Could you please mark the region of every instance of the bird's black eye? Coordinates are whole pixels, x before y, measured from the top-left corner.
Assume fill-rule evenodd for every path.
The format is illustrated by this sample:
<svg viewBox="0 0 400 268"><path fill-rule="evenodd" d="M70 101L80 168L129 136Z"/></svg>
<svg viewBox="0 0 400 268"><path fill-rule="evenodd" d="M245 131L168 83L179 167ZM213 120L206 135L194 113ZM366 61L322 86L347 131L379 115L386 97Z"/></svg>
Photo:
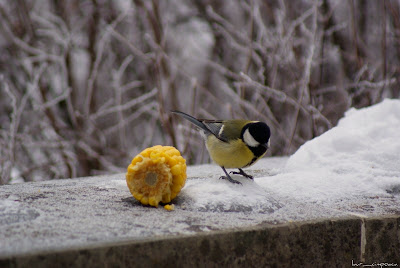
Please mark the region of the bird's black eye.
<svg viewBox="0 0 400 268"><path fill-rule="evenodd" d="M262 122L258 122L256 123L252 123L249 127L249 131L250 133L256 141L262 144L267 143L270 137L271 133L270 129L267 124L266 124Z"/></svg>

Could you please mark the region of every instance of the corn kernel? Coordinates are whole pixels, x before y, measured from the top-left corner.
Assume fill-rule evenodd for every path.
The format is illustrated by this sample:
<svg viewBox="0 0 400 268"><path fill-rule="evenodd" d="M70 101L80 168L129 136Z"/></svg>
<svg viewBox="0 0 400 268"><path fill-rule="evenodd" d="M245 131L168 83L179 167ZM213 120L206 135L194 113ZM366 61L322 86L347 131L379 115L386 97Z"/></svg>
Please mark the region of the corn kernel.
<svg viewBox="0 0 400 268"><path fill-rule="evenodd" d="M165 209L169 211L175 210L173 209L175 208L173 204L169 205L170 204L166 205L165 204L164 209Z"/></svg>

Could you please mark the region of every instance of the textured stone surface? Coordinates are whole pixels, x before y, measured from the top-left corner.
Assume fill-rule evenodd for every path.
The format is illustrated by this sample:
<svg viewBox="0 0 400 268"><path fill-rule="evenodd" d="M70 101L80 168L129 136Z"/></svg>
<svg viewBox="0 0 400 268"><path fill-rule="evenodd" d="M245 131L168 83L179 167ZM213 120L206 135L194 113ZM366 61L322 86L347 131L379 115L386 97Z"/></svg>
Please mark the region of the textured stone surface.
<svg viewBox="0 0 400 268"><path fill-rule="evenodd" d="M365 263L397 263L400 267L400 219L399 215L394 217L381 218L365 219L366 236L365 257Z"/></svg>
<svg viewBox="0 0 400 268"><path fill-rule="evenodd" d="M116 175L0 186L0 266L23 267L37 267L122 266L158 266L162 264L185 266L196 264L200 266L222 266L235 265L239 266L294 267L299 265L312 267L323 266L350 267L352 263L362 263L368 264L380 262L400 264L399 256L400 248L399 214L400 200L398 193L387 197L363 198L327 206L322 202L300 202L293 198L281 197L278 192L267 192L265 201L256 208L246 205L201 207L196 209L189 191L185 191L174 201L176 209L170 212L163 209L143 206L131 196L125 182L124 173ZM255 176L273 176L275 167L284 165L286 158L263 159L248 171ZM214 175L221 172L217 166L198 166L188 168L188 180L192 180L192 188L202 178L219 179ZM250 182L238 190L247 189L257 192L257 183Z"/></svg>
<svg viewBox="0 0 400 268"><path fill-rule="evenodd" d="M18 267L38 267L59 265L61 267L77 267L94 266L131 267L192 267L196 266L205 267L230 267L234 266L253 267L320 267L337 266L341 267L350 266L351 262L360 258L360 219L341 219L343 220L285 224L277 226L265 225L233 231L223 231L193 236L171 238L121 244L107 245L96 248L79 249L63 252L14 258L3 262L3 264Z"/></svg>

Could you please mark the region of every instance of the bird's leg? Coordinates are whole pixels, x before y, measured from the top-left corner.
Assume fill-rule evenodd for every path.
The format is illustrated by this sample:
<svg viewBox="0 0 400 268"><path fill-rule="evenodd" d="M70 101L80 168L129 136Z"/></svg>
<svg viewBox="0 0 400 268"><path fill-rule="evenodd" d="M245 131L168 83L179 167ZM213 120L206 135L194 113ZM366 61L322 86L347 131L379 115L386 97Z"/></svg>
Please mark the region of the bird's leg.
<svg viewBox="0 0 400 268"><path fill-rule="evenodd" d="M232 171L229 173L241 175L245 177L253 180L254 179L253 176L249 175L246 173L240 168L239 167L239 172L236 172Z"/></svg>
<svg viewBox="0 0 400 268"><path fill-rule="evenodd" d="M233 180L227 172L225 168L221 166L221 168L222 168L226 175L227 176L221 176L220 179L223 178L221 179L226 179L232 183L238 184L242 184L241 182L234 180Z"/></svg>

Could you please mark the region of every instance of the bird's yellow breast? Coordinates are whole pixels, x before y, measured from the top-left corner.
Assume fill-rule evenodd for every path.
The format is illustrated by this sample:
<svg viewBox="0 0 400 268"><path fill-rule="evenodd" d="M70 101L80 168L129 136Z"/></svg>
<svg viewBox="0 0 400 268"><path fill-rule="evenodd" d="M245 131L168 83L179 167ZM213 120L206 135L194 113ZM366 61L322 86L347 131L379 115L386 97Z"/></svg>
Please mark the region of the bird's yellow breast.
<svg viewBox="0 0 400 268"><path fill-rule="evenodd" d="M233 140L228 143L220 141L215 136L211 135L207 137L206 145L209 153L212 160L220 166L227 168L240 168L244 167L250 163L254 157L254 155L248 147L239 139Z"/></svg>

